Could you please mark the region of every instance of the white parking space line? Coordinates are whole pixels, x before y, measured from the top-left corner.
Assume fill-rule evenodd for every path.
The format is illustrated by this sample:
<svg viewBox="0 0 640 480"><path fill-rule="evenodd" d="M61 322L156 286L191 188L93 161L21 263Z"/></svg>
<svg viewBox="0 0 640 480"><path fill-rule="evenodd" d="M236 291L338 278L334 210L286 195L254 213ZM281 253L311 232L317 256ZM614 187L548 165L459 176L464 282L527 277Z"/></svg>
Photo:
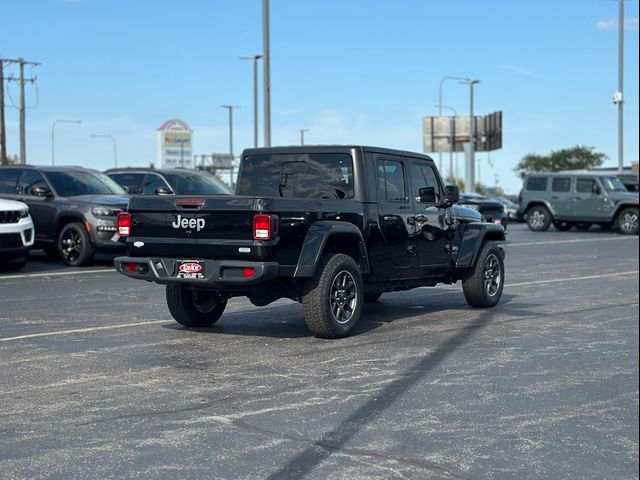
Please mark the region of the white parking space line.
<svg viewBox="0 0 640 480"><path fill-rule="evenodd" d="M634 275L639 275L640 271L635 271L617 272L608 274L592 275L588 276L576 277L553 279L510 284L508 283L505 284L505 288L524 286L546 284L557 283L561 283L571 281L576 281L589 280L603 278L618 277Z"/></svg>
<svg viewBox="0 0 640 480"><path fill-rule="evenodd" d="M10 337L0 338L0 342L4 342L27 339L41 337L62 335L91 332L105 330L111 330L138 326L160 324L169 322L169 320L154 320L152 321L146 321L133 323L112 325L105 326L74 329L64 330L52 332L44 332Z"/></svg>
<svg viewBox="0 0 640 480"><path fill-rule="evenodd" d="M509 243L504 243L500 245L502 246L509 247L526 246L547 245L554 244L581 243L596 242L604 240L633 240L638 241L638 236L604 236L597 238L582 239L562 240L554 240L535 242Z"/></svg>
<svg viewBox="0 0 640 480"><path fill-rule="evenodd" d="M14 275L0 276L0 280L4 280L26 278L40 277L59 276L78 275L87 274L110 273L108 272L118 273L113 267L108 269L79 270L69 271L47 272L43 273L21 274Z"/></svg>
<svg viewBox="0 0 640 480"><path fill-rule="evenodd" d="M132 323L73 329L49 332L43 332L10 337L0 338L0 343L43 337L67 335L128 328L139 326L152 325L171 323L171 320L156 320L144 321ZM634 270L635 271L618 272L606 274L564 278L562 279L555 279L509 284L505 285L506 288L555 283L590 280L602 278L619 277L624 277L634 275L639 275L640 271ZM443 294L452 292L435 292L434 295ZM242 308L238 308L233 310L238 312Z"/></svg>

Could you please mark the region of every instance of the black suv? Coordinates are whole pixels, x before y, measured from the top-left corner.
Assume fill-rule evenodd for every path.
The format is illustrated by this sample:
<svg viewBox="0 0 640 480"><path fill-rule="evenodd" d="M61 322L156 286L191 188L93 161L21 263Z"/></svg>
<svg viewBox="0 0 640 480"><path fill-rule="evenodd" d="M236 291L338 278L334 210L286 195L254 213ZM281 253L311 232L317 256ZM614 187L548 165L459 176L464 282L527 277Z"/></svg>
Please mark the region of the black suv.
<svg viewBox="0 0 640 480"><path fill-rule="evenodd" d="M422 154L363 146L312 146L251 149L243 152L236 196L132 196L128 210L118 215L118 232L127 238L128 256L115 258L116 269L128 276L166 285L166 298L171 315L181 324L191 327L209 326L220 318L230 297L245 296L255 305L263 306L283 297L302 302L306 323L315 336L333 338L349 335L358 320L364 302L374 302L385 292L461 281L466 301L473 307L491 307L499 303L504 281L503 251L496 243L506 239L503 226L483 222L477 211L455 205L460 195L456 186L444 186L432 159Z"/></svg>
<svg viewBox="0 0 640 480"><path fill-rule="evenodd" d="M215 176L205 171L189 169L180 169L123 168L107 170L105 173L122 187L130 194L155 195L205 195L232 194L231 189Z"/></svg>
<svg viewBox="0 0 640 480"><path fill-rule="evenodd" d="M116 232L115 222L117 214L127 207L128 198L124 190L107 176L97 171L78 167L38 167L26 165L0 167L0 197L24 202L28 205L35 227L35 248L42 248L51 256L61 256L67 265L78 266L90 263L96 251L113 252L123 251L125 247L124 241Z"/></svg>

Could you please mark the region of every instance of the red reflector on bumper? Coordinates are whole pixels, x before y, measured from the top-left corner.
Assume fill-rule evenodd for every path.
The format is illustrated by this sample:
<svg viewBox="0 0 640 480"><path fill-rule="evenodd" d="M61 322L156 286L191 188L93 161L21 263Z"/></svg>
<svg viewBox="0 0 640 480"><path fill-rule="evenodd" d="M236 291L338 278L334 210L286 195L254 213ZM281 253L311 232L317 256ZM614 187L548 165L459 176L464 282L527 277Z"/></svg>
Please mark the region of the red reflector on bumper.
<svg viewBox="0 0 640 480"><path fill-rule="evenodd" d="M132 273L136 273L137 269L137 264L133 263L127 263L126 265L125 263L125 268L128 272Z"/></svg>
<svg viewBox="0 0 640 480"><path fill-rule="evenodd" d="M254 268L244 268L243 271L243 276L246 277L251 277L255 275L256 271Z"/></svg>

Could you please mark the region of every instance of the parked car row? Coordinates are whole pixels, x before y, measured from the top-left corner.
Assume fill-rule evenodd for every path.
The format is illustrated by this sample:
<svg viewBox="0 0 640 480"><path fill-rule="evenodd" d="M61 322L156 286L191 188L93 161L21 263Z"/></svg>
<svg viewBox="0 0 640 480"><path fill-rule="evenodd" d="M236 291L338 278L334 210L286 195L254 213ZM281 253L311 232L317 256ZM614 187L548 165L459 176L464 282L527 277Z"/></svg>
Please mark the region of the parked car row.
<svg viewBox="0 0 640 480"><path fill-rule="evenodd" d="M18 270L26 263L30 248L43 249L51 258L61 258L68 266L81 266L91 262L96 253L115 253L124 251L125 245L116 230L116 215L127 207L129 194L154 195L201 195L232 194L225 184L209 173L195 170L177 169L168 170L134 169L109 170L106 174L80 167L42 167L26 165L0 167L0 198L5 199L0 206L0 268Z"/></svg>

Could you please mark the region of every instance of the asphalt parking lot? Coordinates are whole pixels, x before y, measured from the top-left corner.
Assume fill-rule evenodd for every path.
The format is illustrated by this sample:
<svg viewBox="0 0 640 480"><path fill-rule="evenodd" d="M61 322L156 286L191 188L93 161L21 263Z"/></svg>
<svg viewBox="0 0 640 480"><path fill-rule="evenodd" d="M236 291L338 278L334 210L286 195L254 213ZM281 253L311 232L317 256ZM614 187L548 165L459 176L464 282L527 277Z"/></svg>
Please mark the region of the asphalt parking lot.
<svg viewBox="0 0 640 480"><path fill-rule="evenodd" d="M502 301L495 309L479 310L467 307L459 284L383 295L379 304L368 305L354 336L339 340L315 340L305 327L300 305L285 300L260 309L241 299L232 299L222 319L212 328L188 331L170 319L161 286L131 280L113 272L107 260L85 269L71 269L37 256L20 274L0 274L0 479L174 478L207 479L301 478L318 479L426 478L445 479L638 479L638 265L638 238L605 231L531 233L522 225L511 225L507 250L506 285Z"/></svg>

